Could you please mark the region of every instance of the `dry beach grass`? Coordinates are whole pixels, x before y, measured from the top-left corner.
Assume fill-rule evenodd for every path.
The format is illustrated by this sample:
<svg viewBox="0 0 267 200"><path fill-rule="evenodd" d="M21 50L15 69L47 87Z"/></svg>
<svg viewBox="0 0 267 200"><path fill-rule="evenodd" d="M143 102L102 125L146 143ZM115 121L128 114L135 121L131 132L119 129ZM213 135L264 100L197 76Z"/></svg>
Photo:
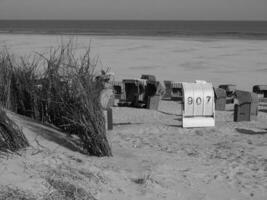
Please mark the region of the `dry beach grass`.
<svg viewBox="0 0 267 200"><path fill-rule="evenodd" d="M17 59L13 56L5 49L0 53L0 90L3 91L0 96L1 104L6 108L16 113L34 118L43 122L53 124L65 132L78 135L85 153L98 156L108 156L112 155L108 142L105 135L105 124L102 110L99 99L101 90L103 89L101 82L95 80L95 76L94 72L96 65L92 60L90 56L90 48L88 48L80 58L75 57L71 40L70 42L63 44L57 48L51 48L50 55L38 54L38 59L23 58Z"/></svg>

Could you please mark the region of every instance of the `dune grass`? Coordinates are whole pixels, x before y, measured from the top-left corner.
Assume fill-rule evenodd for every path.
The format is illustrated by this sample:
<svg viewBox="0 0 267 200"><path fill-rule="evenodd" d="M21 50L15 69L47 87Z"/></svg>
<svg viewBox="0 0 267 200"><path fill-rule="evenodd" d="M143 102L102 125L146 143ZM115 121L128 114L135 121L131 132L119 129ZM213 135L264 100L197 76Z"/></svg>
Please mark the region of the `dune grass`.
<svg viewBox="0 0 267 200"><path fill-rule="evenodd" d="M103 88L103 83L96 80L95 69L98 63L90 57L90 47L83 52L82 56L76 56L72 40L69 43L63 44L56 48L51 48L50 53L46 54L36 53L32 58L17 58L13 56L5 49L0 52L0 91L3 91L0 96L1 103L4 107L17 113L28 116L46 123L51 123L68 133L78 135L82 142L84 150L90 155L101 156L112 156L111 149L106 138L105 121L102 109L100 103L100 93Z"/></svg>
<svg viewBox="0 0 267 200"><path fill-rule="evenodd" d="M10 120L5 111L1 108L0 109L0 151L5 152L14 152L22 148L24 148L28 146L29 144L27 140L20 129L18 127L12 120Z"/></svg>

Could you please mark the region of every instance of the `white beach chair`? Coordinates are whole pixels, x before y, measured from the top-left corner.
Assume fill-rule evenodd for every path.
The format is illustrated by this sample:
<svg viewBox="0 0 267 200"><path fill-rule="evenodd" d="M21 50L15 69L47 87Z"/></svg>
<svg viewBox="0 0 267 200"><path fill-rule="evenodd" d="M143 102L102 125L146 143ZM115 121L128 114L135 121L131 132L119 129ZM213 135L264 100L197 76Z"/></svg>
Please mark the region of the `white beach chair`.
<svg viewBox="0 0 267 200"><path fill-rule="evenodd" d="M211 83L203 82L199 82L195 83L182 83L183 95L184 105L184 109L182 117L182 126L187 128L188 127L210 127L215 126L215 111L214 94L213 87Z"/></svg>

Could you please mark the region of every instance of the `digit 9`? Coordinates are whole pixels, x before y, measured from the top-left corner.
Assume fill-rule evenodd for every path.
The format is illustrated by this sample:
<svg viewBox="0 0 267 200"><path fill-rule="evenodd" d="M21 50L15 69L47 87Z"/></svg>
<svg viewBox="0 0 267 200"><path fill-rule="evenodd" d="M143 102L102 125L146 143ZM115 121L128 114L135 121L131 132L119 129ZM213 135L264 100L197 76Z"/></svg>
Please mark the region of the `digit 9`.
<svg viewBox="0 0 267 200"><path fill-rule="evenodd" d="M187 101L189 105L192 105L193 103L193 98L192 97L188 97Z"/></svg>

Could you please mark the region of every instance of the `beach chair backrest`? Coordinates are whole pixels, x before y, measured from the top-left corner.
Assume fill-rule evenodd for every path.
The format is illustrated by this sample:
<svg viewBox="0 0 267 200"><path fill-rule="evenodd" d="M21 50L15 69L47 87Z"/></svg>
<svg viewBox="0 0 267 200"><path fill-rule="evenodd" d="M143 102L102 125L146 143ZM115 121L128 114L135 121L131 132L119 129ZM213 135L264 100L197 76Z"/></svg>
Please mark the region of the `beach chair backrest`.
<svg viewBox="0 0 267 200"><path fill-rule="evenodd" d="M240 105L248 103L250 104L252 101L251 93L247 91L245 91L237 90L235 93L236 99L238 100L238 104Z"/></svg>
<svg viewBox="0 0 267 200"><path fill-rule="evenodd" d="M255 93L251 93L251 100L252 98L251 107L251 116L256 116L258 115L258 111L259 99L257 94Z"/></svg>
<svg viewBox="0 0 267 200"><path fill-rule="evenodd" d="M171 85L172 81L168 80L164 80L165 91L164 98L170 98L171 96Z"/></svg>
<svg viewBox="0 0 267 200"><path fill-rule="evenodd" d="M157 92L157 88L159 83L156 81L147 81L146 90L146 92L145 90L147 96L152 96L156 95Z"/></svg>
<svg viewBox="0 0 267 200"><path fill-rule="evenodd" d="M112 83L114 91L115 94L118 95L123 93L123 83L119 81L113 81Z"/></svg>
<svg viewBox="0 0 267 200"><path fill-rule="evenodd" d="M126 101L135 101L137 100L142 102L144 98L145 90L147 84L147 80L141 79L126 79L122 81L124 82L123 83L125 92L125 97Z"/></svg>
<svg viewBox="0 0 267 200"><path fill-rule="evenodd" d="M208 83L204 84L200 83L201 84L193 83L183 83L184 103L184 115L187 116L213 116L214 112L214 94L213 90L212 85Z"/></svg>
<svg viewBox="0 0 267 200"><path fill-rule="evenodd" d="M139 85L137 80L132 79L130 80L123 80L124 87L125 89L126 101L131 101L133 100L138 96L139 92Z"/></svg>
<svg viewBox="0 0 267 200"><path fill-rule="evenodd" d="M224 89L220 88L217 88L214 90L215 94L215 98L218 99L222 98L226 98L226 92Z"/></svg>
<svg viewBox="0 0 267 200"><path fill-rule="evenodd" d="M215 99L215 110L225 110L226 102L226 91L224 89L220 88L216 88L214 89Z"/></svg>
<svg viewBox="0 0 267 200"><path fill-rule="evenodd" d="M267 85L257 85L253 86L253 87L252 91L257 94L258 94L258 97L261 98L267 98Z"/></svg>
<svg viewBox="0 0 267 200"><path fill-rule="evenodd" d="M178 99L183 97L182 83L180 82L171 82L171 98L173 99L177 99L178 97Z"/></svg>
<svg viewBox="0 0 267 200"><path fill-rule="evenodd" d="M197 127L214 126L215 122L215 111L214 94L213 87L211 83L199 82L197 83L182 83L183 95L184 108L183 115L183 127Z"/></svg>
<svg viewBox="0 0 267 200"><path fill-rule="evenodd" d="M113 86L114 88L114 93L117 95L122 94L122 87L119 85L115 85Z"/></svg>
<svg viewBox="0 0 267 200"><path fill-rule="evenodd" d="M236 85L232 84L226 84L222 85L219 85L219 88L221 88L225 90L227 95L228 96L232 96L234 93L236 89Z"/></svg>
<svg viewBox="0 0 267 200"><path fill-rule="evenodd" d="M237 104L235 105L234 114L234 121L250 121L251 119L255 119L258 113L258 105L259 101L258 96L256 93L252 93L247 91L243 91L237 90L235 93L237 101Z"/></svg>
<svg viewBox="0 0 267 200"><path fill-rule="evenodd" d="M154 75L144 74L142 76L141 74L141 79L152 81L156 81L156 77Z"/></svg>

